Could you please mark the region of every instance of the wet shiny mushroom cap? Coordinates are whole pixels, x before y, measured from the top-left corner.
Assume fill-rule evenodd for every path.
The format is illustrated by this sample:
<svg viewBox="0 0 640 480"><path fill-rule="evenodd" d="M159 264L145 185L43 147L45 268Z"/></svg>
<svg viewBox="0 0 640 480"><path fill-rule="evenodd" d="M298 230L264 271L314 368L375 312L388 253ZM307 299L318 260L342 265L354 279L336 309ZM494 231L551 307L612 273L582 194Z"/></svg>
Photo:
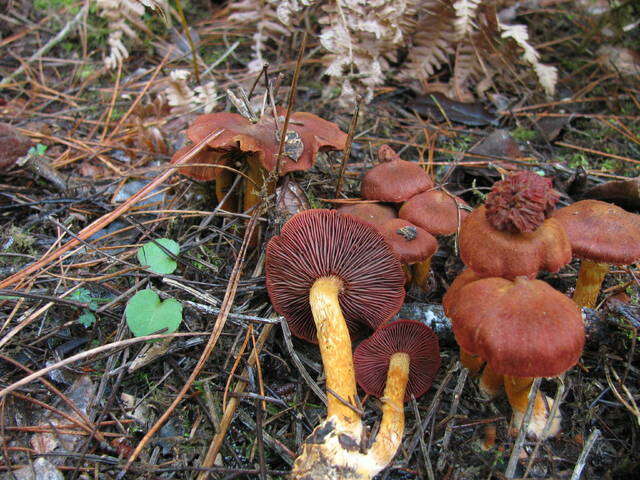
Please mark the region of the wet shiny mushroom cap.
<svg viewBox="0 0 640 480"><path fill-rule="evenodd" d="M550 377L559 375L577 363L583 349L585 336L583 322L580 310L574 302L542 281L519 277L512 281L502 278L473 279L473 274L468 271L459 277L462 286L457 285L455 280L443 300L445 310L451 319L456 340L462 349L487 361L492 370L499 374L520 377Z"/></svg>
<svg viewBox="0 0 640 480"><path fill-rule="evenodd" d="M316 280L322 277L335 276L342 281L343 287L339 297L340 306L351 332L357 331L365 324L375 329L397 313L404 300L404 275L400 262L382 236L374 227L355 217L332 210L317 209L304 211L293 216L283 227L280 235L271 239L267 247L265 266L268 292L275 310L286 318L293 334L308 341L316 342L316 330L309 302L309 291Z"/></svg>
<svg viewBox="0 0 640 480"><path fill-rule="evenodd" d="M552 216L563 226L566 231L573 250L573 255L577 257L603 263L618 265L627 265L640 261L640 215L631 213L615 205L596 200L583 200L555 211Z"/></svg>
<svg viewBox="0 0 640 480"><path fill-rule="evenodd" d="M406 353L410 356L409 371L409 378L405 394L405 401L409 400L412 396L419 397L429 389L435 377L440 365L440 360L438 339L434 332L427 326L417 321L401 319L388 324L376 330L372 336L360 343L354 353L354 364L358 383L364 391L381 399L383 395L387 379L387 372L391 356L395 353Z"/></svg>

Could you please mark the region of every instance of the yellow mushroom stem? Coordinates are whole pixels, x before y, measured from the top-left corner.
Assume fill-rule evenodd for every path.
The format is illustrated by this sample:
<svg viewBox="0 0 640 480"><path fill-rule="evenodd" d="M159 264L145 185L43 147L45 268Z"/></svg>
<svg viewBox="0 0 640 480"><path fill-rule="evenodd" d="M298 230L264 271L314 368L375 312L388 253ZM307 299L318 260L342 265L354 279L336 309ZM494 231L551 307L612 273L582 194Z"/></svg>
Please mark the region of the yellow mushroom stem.
<svg viewBox="0 0 640 480"><path fill-rule="evenodd" d="M431 265L431 256L427 259L413 264L413 272L414 276L413 281L415 285L416 285L426 292L429 290L428 286L428 282L430 273Z"/></svg>
<svg viewBox="0 0 640 480"><path fill-rule="evenodd" d="M357 393L350 338L347 326L339 304L339 294L344 285L338 277L331 276L318 278L311 288L309 297L311 309L317 330L317 335L326 378L327 398L327 419L334 416L343 426L360 425L360 415L344 402L354 405Z"/></svg>
<svg viewBox="0 0 640 480"><path fill-rule="evenodd" d="M411 283L412 279L412 272L411 265L402 263L402 267L405 278L405 285L409 285Z"/></svg>
<svg viewBox="0 0 640 480"><path fill-rule="evenodd" d="M215 182L215 190L216 198L219 203L222 202L233 183L234 178L234 174L232 171L225 169L220 169ZM236 212L235 195L230 195L224 203L219 207L226 211L233 212Z"/></svg>
<svg viewBox="0 0 640 480"><path fill-rule="evenodd" d="M472 354L461 348L460 349L460 360L463 366L467 368L472 374L478 374L485 362L481 357Z"/></svg>
<svg viewBox="0 0 640 480"><path fill-rule="evenodd" d="M514 430L513 433L516 434L523 420L528 403L528 398L533 379L532 377L517 377L504 375L504 386L508 399L513 411L512 425ZM545 396L538 391L536 395L532 416L527 429L528 436L535 438L541 438L548 418L548 415L553 403L551 399ZM560 430L561 417L558 410L558 413L552 421L551 425L543 439L555 436Z"/></svg>
<svg viewBox="0 0 640 480"><path fill-rule="evenodd" d="M375 466L373 468L380 471L388 465L395 455L402 441L405 421L404 412L404 398L409 376L410 356L405 353L396 353L391 356L384 393L382 400L382 420L375 441L368 454L372 459ZM372 472L374 476L378 472Z"/></svg>
<svg viewBox="0 0 640 480"><path fill-rule="evenodd" d="M489 399L492 399L496 397L501 393L503 385L503 375L497 373L488 365L486 365L482 373L479 384L479 388L483 395Z"/></svg>
<svg viewBox="0 0 640 480"><path fill-rule="evenodd" d="M583 307L594 308L597 302L598 295L604 278L609 270L609 264L595 262L590 260L584 259L581 264L573 299L578 306Z"/></svg>
<svg viewBox="0 0 640 480"><path fill-rule="evenodd" d="M248 168L246 172L248 179L245 179L245 186L243 204L244 212L250 214L252 213L251 208L259 204L261 200L260 193L263 185L264 175L266 174L266 170L262 168L258 156L251 154L246 157Z"/></svg>

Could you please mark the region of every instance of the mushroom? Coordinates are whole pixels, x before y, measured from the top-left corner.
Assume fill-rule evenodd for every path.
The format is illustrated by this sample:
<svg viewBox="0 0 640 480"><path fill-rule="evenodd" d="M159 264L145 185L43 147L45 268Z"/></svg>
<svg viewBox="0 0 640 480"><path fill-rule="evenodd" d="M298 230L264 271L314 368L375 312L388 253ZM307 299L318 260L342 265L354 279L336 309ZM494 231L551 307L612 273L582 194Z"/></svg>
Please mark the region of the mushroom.
<svg viewBox="0 0 640 480"><path fill-rule="evenodd" d="M436 190L431 190L415 195L403 204L399 212L399 217L408 221L420 227L433 235L451 235L457 231L460 224L469 213L462 208L468 206L462 199L442 191ZM418 262L414 267L414 282L426 291L430 266L430 261Z"/></svg>
<svg viewBox="0 0 640 480"><path fill-rule="evenodd" d="M596 200L583 200L553 212L553 218L563 226L567 233L574 256L582 259L577 283L573 298L579 306L594 308L604 278L609 270L609 265L628 265L640 261L640 215L633 214L615 205Z"/></svg>
<svg viewBox="0 0 640 480"><path fill-rule="evenodd" d="M433 182L425 170L416 163L402 160L388 145L382 145L378 151L380 163L368 171L363 178L361 186L361 196L365 199L386 202L399 203L407 200L417 194L433 187Z"/></svg>
<svg viewBox="0 0 640 480"><path fill-rule="evenodd" d="M411 275L408 271L408 266L421 264L426 267L428 273L430 266L431 258L438 248L438 244L435 237L421 228L403 219L396 218L383 223L378 229L403 264L407 266L405 273L410 280Z"/></svg>
<svg viewBox="0 0 640 480"><path fill-rule="evenodd" d="M293 216L283 227L280 235L271 239L267 247L265 266L268 292L275 310L286 318L292 332L297 336L312 341L317 339L324 366L328 395L326 420L314 430L303 447L303 452L294 464L293 478L338 478L338 472L361 471L360 465L351 461L350 455L358 449L362 426L359 413L352 407L357 398L348 324L354 329L359 321L374 328L385 322L399 310L404 298L404 277L400 263L380 234L370 225L355 217L328 210L307 210Z"/></svg>
<svg viewBox="0 0 640 480"><path fill-rule="evenodd" d="M517 429L520 425L528 402L528 393L534 377L551 377L559 375L577 363L584 345L585 334L581 313L575 303L542 281L517 277L514 281L502 278L485 278L474 280L467 276L463 285L449 289L443 300L444 311L452 320L453 333L460 348L485 360L492 371L499 375L504 375L504 386L513 411L512 423ZM538 393L527 433L532 437L541 438L548 416L545 399ZM547 435L554 436L560 431L560 416L552 419ZM546 402L553 403L548 397Z"/></svg>
<svg viewBox="0 0 640 480"><path fill-rule="evenodd" d="M380 471L390 463L401 443L404 429L404 410L403 403L414 397L420 397L429 389L440 365L438 338L431 329L418 321L400 319L377 329L372 336L360 343L354 353L354 360L357 382L364 391L382 400L382 419L375 441L367 453L372 465L372 475Z"/></svg>
<svg viewBox="0 0 640 480"><path fill-rule="evenodd" d="M397 214L393 208L375 203L358 203L354 204L349 204L341 206L337 209L340 213L352 215L360 218L378 229L381 225L390 220L397 218Z"/></svg>
<svg viewBox="0 0 640 480"><path fill-rule="evenodd" d="M248 165L247 175L254 186L245 185L244 204L245 212L260 202L259 192L263 184L263 177L277 168L280 139L280 132L283 122L284 111L278 108L277 113L280 117L277 122L272 114L266 113L255 123L238 114L224 112L202 115L197 118L187 131L188 139L196 143L201 141L214 131L222 129L222 133L208 142L208 146L216 155L198 157L199 161L218 163L227 163L230 158L229 153L233 152L246 160ZM340 150L344 148L347 136L337 125L310 113L296 112L291 114L287 133L285 139L285 147L280 161L279 176L289 172L307 170L313 166L318 151L333 150ZM211 180L219 177L215 167L198 167L197 172L189 167L180 169L183 174L202 180Z"/></svg>
<svg viewBox="0 0 640 480"><path fill-rule="evenodd" d="M512 279L519 276L534 278L540 270L556 272L571 260L571 246L564 229L560 223L553 218L548 218L559 195L552 188L550 180L528 171L522 171L511 175L504 180L495 183L487 198L486 205L475 209L463 222L459 238L460 256L464 264L483 277L502 277Z"/></svg>

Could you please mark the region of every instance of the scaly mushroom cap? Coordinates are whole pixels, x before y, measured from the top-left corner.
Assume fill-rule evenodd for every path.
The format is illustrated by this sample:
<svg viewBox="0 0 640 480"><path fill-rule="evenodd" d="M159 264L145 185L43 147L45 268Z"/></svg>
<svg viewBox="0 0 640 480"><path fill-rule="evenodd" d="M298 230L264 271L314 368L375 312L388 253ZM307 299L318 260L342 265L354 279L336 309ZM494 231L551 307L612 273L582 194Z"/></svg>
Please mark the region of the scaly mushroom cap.
<svg viewBox="0 0 640 480"><path fill-rule="evenodd" d="M433 187L433 182L424 169L415 163L402 160L388 145L382 145L378 151L379 159L381 163L369 170L362 179L361 190L362 198L366 199L397 203L402 202L421 192Z"/></svg>
<svg viewBox="0 0 640 480"><path fill-rule="evenodd" d="M360 204L343 205L337 209L340 213L352 215L357 217L372 225L379 230L382 225L388 221L397 218L397 214L393 208L375 203L358 203Z"/></svg>
<svg viewBox="0 0 640 480"><path fill-rule="evenodd" d="M409 371L409 377L404 400L408 401L412 395L417 398L426 392L430 387L436 375L440 362L438 338L430 328L417 321L400 319L377 329L372 336L360 343L354 353L354 363L358 383L364 391L381 399L383 395L387 379L387 372L391 356L395 353L406 353L410 356Z"/></svg>
<svg viewBox="0 0 640 480"><path fill-rule="evenodd" d="M447 314L452 320L453 329L457 342L461 348L484 359L495 373L520 377L550 377L558 375L577 363L583 349L585 334L580 310L574 302L542 281L530 280L520 277L512 281L502 278L487 278L471 281L468 275L460 280L466 284L459 289L454 282L443 300Z"/></svg>
<svg viewBox="0 0 640 480"><path fill-rule="evenodd" d="M310 342L316 342L316 330L309 303L309 292L314 282L320 277L335 276L341 279L344 286L339 298L341 308L351 332L358 331L360 325L368 325L374 329L388 320L400 309L404 299L404 275L400 262L382 236L372 226L353 216L341 214L337 211L316 209L304 211L293 216L283 227L280 235L271 239L267 247L265 267L267 288L275 310L286 318L293 334Z"/></svg>
<svg viewBox="0 0 640 480"><path fill-rule="evenodd" d="M462 224L459 239L460 256L465 265L483 277L496 277L513 278L520 276L535 277L540 270L556 272L571 260L571 246L564 229L560 223L553 218L546 219L535 231L528 233L510 233L497 230L490 225L485 214L486 208L482 206L472 212Z"/></svg>
<svg viewBox="0 0 640 480"><path fill-rule="evenodd" d="M431 234L407 221L402 219L392 219L385 223L378 229L392 249L398 256L402 263L410 264L428 259L435 253L438 247L437 240Z"/></svg>
<svg viewBox="0 0 640 480"><path fill-rule="evenodd" d="M272 114L264 114L255 125L239 114L222 112L198 116L187 132L188 138L195 143L201 141L213 132L222 129L222 133L208 142L208 146L216 150L238 149L243 152L255 152L264 168L269 171L275 170L279 145L278 131ZM309 170L315 162L318 151L331 150L340 150L345 147L347 135L335 124L310 113L296 112L291 115L285 145L281 161L280 176L292 171ZM284 122L284 111L278 108L279 121L277 126L280 130Z"/></svg>
<svg viewBox="0 0 640 480"><path fill-rule="evenodd" d="M559 193L553 190L551 180L529 171L521 171L510 175L503 180L496 182L488 195L485 203L487 220L495 229L512 233L518 233L531 232L537 229L552 212L559 197Z"/></svg>
<svg viewBox="0 0 640 480"><path fill-rule="evenodd" d="M615 205L596 200L583 200L555 211L552 216L563 226L566 231L571 244L574 256L596 262L618 265L627 265L640 261L640 215L633 214Z"/></svg>
<svg viewBox="0 0 640 480"><path fill-rule="evenodd" d="M457 231L459 224L467 217L469 213L461 207L468 205L465 201L459 198L437 190L431 190L414 196L404 203L399 212L399 217L419 226L433 235L451 235Z"/></svg>
<svg viewBox="0 0 640 480"><path fill-rule="evenodd" d="M181 167L178 169L181 174L198 181L211 181L217 179L221 173L222 169L212 165L226 165L229 161L231 152L220 150L213 150L206 147L199 152L189 161L189 165ZM174 164L188 152L194 145L188 145L176 151L172 157L171 164Z"/></svg>

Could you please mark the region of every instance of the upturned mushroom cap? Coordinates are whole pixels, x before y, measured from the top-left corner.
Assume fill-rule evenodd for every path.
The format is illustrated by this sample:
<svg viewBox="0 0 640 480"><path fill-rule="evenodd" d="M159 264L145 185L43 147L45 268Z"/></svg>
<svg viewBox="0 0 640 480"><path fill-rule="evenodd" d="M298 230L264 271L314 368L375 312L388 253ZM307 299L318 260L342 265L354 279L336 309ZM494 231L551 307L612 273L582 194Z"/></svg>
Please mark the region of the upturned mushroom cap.
<svg viewBox="0 0 640 480"><path fill-rule="evenodd" d="M378 228L380 232L396 254L402 263L410 264L428 259L436 252L438 245L436 238L421 228L403 219L391 219Z"/></svg>
<svg viewBox="0 0 640 480"><path fill-rule="evenodd" d="M397 203L402 202L421 192L433 187L433 181L422 167L412 162L401 160L397 154L387 145L382 145L378 152L381 163L369 170L362 179L361 192L362 198L366 199Z"/></svg>
<svg viewBox="0 0 640 480"><path fill-rule="evenodd" d="M341 213L355 216L376 227L377 229L385 223L390 220L397 218L397 214L393 208L375 203L360 203L358 204L344 205L336 209Z"/></svg>
<svg viewBox="0 0 640 480"><path fill-rule="evenodd" d="M257 123L252 123L241 115L225 112L198 116L187 132L188 138L195 143L201 141L214 131L222 129L222 133L208 142L208 146L216 150L227 150L236 148L244 152L256 152L263 167L270 171L275 169L277 162L277 155L279 147L278 128L282 129L283 119L279 120L277 129L273 116L269 114L263 115ZM310 113L296 112L291 115L283 155L281 161L280 175L293 171L307 170L313 166L318 151L344 149L347 135L335 124ZM284 112L279 108L278 115L284 116Z"/></svg>
<svg viewBox="0 0 640 480"><path fill-rule="evenodd" d="M350 330L355 331L363 324L375 329L394 315L400 308L404 299L404 273L397 257L374 227L353 216L341 214L337 211L316 209L304 211L293 216L283 227L280 235L271 239L267 247L265 267L267 288L275 310L286 318L292 331L296 336L312 342L316 342L316 330L309 303L309 292L314 282L320 277L335 276L342 280L343 288L339 299L341 308Z"/></svg>
<svg viewBox="0 0 640 480"><path fill-rule="evenodd" d="M571 260L571 246L564 229L560 223L553 218L546 219L535 231L528 233L513 233L497 230L490 225L485 214L486 208L482 206L472 212L462 224L459 239L460 256L465 265L484 277L496 277L513 278L520 276L535 277L540 270L556 272Z"/></svg>
<svg viewBox="0 0 640 480"><path fill-rule="evenodd" d="M431 190L414 196L404 203L399 212L399 217L419 226L433 235L450 235L456 232L460 222L466 218L469 213L461 207L468 205L463 200L438 190Z"/></svg>
<svg viewBox="0 0 640 480"><path fill-rule="evenodd" d="M573 251L573 255L577 257L603 263L618 265L626 265L634 263L640 260L640 215L633 214L615 205L596 200L583 200L555 211L552 216L563 226L567 233Z"/></svg>
<svg viewBox="0 0 640 480"><path fill-rule="evenodd" d="M381 398L384 392L390 359L394 353L406 353L410 356L409 371L409 377L404 400L408 401L412 395L417 398L426 392L430 387L436 375L440 362L438 338L430 328L417 321L400 319L377 329L372 336L360 343L354 353L354 362L358 384L368 394Z"/></svg>
<svg viewBox="0 0 640 480"><path fill-rule="evenodd" d="M460 280L466 284L460 288L450 288L443 301L447 314L452 320L453 331L460 347L470 353L484 358L495 373L520 377L550 377L558 375L577 363L583 349L585 334L580 310L574 302L542 281L530 280L520 277L512 281L502 278L487 278L471 281L468 276Z"/></svg>

